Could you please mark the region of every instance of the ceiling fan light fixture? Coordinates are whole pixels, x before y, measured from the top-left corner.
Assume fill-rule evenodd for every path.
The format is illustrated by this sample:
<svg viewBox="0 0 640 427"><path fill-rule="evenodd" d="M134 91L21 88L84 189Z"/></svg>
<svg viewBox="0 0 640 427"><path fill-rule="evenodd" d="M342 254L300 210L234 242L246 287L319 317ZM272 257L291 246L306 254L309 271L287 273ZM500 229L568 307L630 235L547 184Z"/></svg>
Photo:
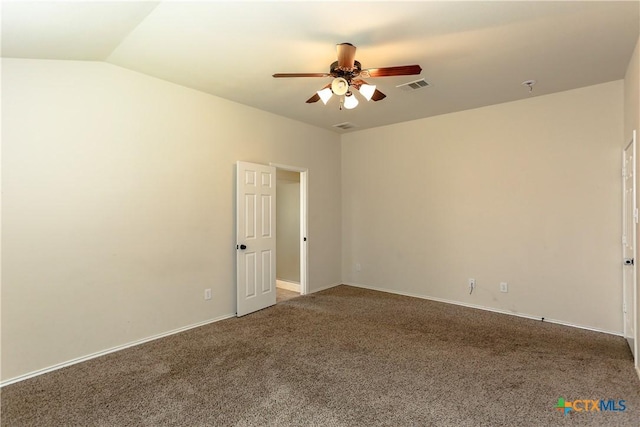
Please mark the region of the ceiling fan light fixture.
<svg viewBox="0 0 640 427"><path fill-rule="evenodd" d="M412 75L419 75L423 69L418 65L408 65L377 68L363 69L361 63L355 59L356 47L350 43L339 43L337 47L337 61L332 62L329 67L329 72L315 73L274 73L273 78L314 77L332 77L331 83L321 90L312 95L305 103L310 104L315 103L320 100L326 105L332 95L338 96L339 108L354 108L358 105L358 101L351 91L354 87L368 101L379 101L386 98L385 94L376 89L376 85L368 85L362 78L392 77Z"/></svg>
<svg viewBox="0 0 640 427"><path fill-rule="evenodd" d="M329 100L332 96L333 94L331 88L327 87L317 92L317 93L324 104L326 105Z"/></svg>
<svg viewBox="0 0 640 427"><path fill-rule="evenodd" d="M344 104L344 108L348 109L352 109L356 107L359 103L357 99L353 94L353 93L349 91L345 93Z"/></svg>
<svg viewBox="0 0 640 427"><path fill-rule="evenodd" d="M332 81L331 85L331 89L334 94L339 95L337 96L343 95L348 92L349 88L349 84L346 79L345 79L341 77L337 77Z"/></svg>
<svg viewBox="0 0 640 427"><path fill-rule="evenodd" d="M360 92L367 101L370 101L376 89L376 85L362 84L359 89Z"/></svg>

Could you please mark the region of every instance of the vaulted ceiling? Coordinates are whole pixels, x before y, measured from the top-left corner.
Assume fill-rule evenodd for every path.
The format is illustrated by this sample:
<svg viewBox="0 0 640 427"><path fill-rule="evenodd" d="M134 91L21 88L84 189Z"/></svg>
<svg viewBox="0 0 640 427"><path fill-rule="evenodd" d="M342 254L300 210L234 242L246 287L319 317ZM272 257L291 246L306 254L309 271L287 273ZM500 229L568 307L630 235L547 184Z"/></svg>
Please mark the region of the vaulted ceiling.
<svg viewBox="0 0 640 427"><path fill-rule="evenodd" d="M342 132L332 125L348 122L363 129L573 89L623 78L639 34L640 10L638 1L508 1L378 1L374 2L276 1L170 1L154 2L102 1L38 2L5 0L2 4L2 57L18 58L103 61L313 125ZM356 58L365 69L418 63L422 68L421 75L368 79L388 96L379 102L361 100L356 109L340 111L336 97L327 103L305 104L305 100L332 80L328 77L273 79L274 72L328 72L330 64L336 60L336 43L349 42L357 46ZM424 78L431 86L408 91L396 86ZM521 82L532 79L537 81L531 94Z"/></svg>

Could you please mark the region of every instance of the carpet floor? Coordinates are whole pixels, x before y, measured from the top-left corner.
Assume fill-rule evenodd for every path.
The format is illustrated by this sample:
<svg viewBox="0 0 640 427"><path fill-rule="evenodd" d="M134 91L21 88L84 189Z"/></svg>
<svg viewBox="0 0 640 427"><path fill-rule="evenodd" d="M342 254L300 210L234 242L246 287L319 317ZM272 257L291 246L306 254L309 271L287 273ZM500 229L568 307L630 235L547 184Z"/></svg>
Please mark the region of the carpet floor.
<svg viewBox="0 0 640 427"><path fill-rule="evenodd" d="M631 354L624 339L620 337L425 300L345 286L340 286L314 294L298 297L244 317L228 319L111 354L4 387L1 392L1 424L7 426L412 426L640 426L640 381L633 368ZM626 411L571 411L565 415L555 408L560 397L568 401L608 399L625 400Z"/></svg>

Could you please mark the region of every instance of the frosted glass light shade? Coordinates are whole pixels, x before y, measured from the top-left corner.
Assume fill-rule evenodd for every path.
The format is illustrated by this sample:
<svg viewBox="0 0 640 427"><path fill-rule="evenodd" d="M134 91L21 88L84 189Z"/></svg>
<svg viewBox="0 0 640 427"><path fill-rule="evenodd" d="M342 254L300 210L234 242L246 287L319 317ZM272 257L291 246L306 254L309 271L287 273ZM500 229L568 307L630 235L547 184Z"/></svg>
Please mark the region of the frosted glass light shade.
<svg viewBox="0 0 640 427"><path fill-rule="evenodd" d="M324 104L326 105L329 100L332 96L333 93L332 92L331 88L326 88L317 92L317 93Z"/></svg>
<svg viewBox="0 0 640 427"><path fill-rule="evenodd" d="M344 103L344 108L348 109L352 109L356 107L359 103L357 99L352 93L348 92L345 96Z"/></svg>
<svg viewBox="0 0 640 427"><path fill-rule="evenodd" d="M359 90L360 92L368 102L372 97L375 92L376 88L376 85L362 84Z"/></svg>

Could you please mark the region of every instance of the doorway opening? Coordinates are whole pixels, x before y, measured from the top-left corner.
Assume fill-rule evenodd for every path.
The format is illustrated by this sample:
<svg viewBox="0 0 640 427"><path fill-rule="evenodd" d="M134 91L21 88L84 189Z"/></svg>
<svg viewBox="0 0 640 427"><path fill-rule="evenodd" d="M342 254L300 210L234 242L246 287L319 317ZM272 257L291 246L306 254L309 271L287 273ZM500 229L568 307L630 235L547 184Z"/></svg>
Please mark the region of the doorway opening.
<svg viewBox="0 0 640 427"><path fill-rule="evenodd" d="M276 303L281 302L307 293L307 215L307 169L288 165L270 164L276 168L276 290L277 294Z"/></svg>

